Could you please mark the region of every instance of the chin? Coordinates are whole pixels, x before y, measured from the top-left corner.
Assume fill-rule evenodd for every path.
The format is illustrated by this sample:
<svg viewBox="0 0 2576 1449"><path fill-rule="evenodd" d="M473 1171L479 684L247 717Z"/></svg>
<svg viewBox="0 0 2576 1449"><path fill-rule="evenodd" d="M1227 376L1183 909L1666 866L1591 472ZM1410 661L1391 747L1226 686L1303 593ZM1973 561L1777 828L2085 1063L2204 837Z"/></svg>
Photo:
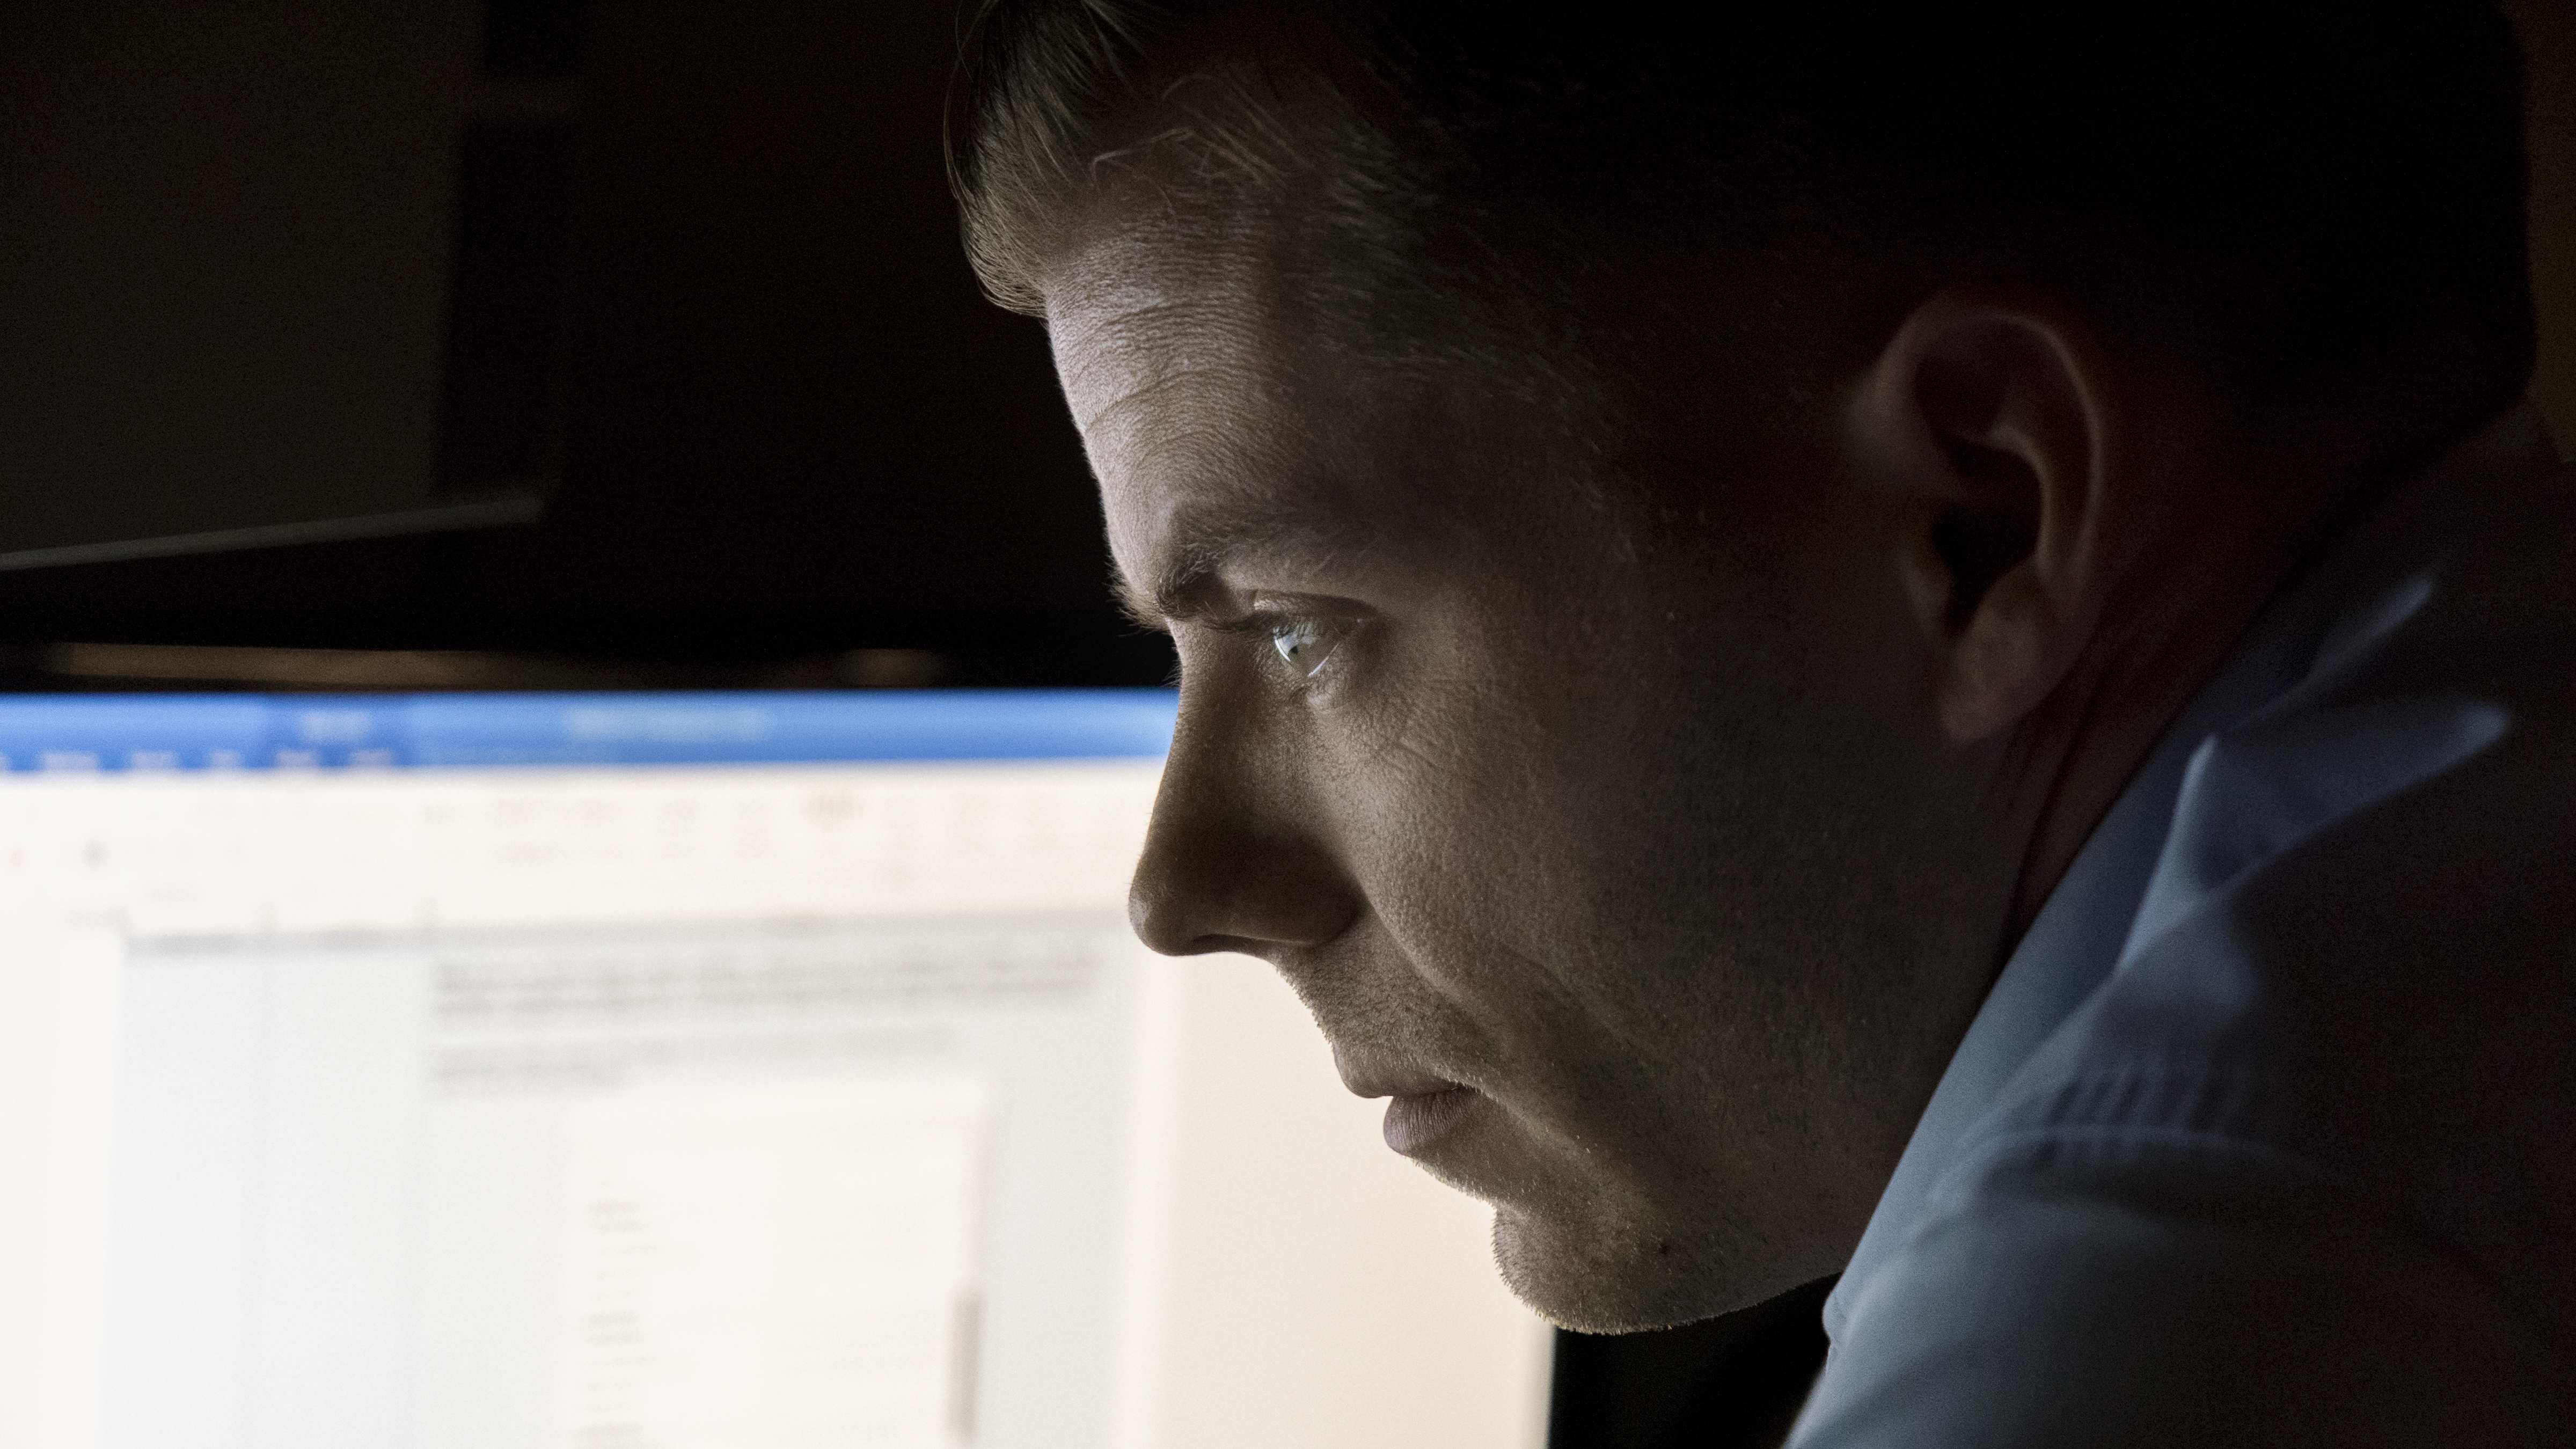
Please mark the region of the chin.
<svg viewBox="0 0 2576 1449"><path fill-rule="evenodd" d="M1816 1277L1788 1264L1766 1263L1739 1242L1730 1250L1704 1227L1689 1231L1587 1221L1586 1215L1506 1206L1497 1208L1493 1231L1494 1258L1507 1286L1527 1306L1557 1327L1590 1334L1621 1334L1676 1327L1749 1307Z"/></svg>

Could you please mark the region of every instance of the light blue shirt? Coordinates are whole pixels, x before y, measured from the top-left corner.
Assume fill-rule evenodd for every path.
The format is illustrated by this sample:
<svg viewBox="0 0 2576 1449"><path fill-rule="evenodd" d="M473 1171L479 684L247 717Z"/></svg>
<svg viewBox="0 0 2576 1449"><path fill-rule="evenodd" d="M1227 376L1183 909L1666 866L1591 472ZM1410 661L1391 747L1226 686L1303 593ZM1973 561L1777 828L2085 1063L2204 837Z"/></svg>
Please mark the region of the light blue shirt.
<svg viewBox="0 0 2576 1449"><path fill-rule="evenodd" d="M2005 965L1938 1085L1823 1317L1836 1346L1791 1440L1798 1449L2119 1443L2576 1444L2576 486L2530 413L2517 411L2387 500L2254 627L2171 728L2084 847Z"/></svg>

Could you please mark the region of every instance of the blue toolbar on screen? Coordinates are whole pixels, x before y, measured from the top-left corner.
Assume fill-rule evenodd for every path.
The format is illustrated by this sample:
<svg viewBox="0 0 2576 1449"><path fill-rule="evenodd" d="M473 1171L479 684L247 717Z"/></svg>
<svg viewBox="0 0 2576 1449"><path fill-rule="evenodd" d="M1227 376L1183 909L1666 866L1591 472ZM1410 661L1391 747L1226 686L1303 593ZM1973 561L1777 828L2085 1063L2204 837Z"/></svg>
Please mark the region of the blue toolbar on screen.
<svg viewBox="0 0 2576 1449"><path fill-rule="evenodd" d="M1177 695L1160 689L950 691L910 693L768 692L471 694L345 697L202 695L51 696L0 700L0 772L795 763L1160 757L1169 748Z"/></svg>

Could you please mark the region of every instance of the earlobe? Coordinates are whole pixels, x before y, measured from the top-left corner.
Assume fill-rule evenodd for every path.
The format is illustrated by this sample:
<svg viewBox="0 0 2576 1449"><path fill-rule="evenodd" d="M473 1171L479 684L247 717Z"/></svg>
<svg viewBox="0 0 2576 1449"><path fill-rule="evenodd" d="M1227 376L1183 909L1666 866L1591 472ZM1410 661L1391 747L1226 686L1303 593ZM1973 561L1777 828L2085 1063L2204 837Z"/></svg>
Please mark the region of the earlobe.
<svg viewBox="0 0 2576 1449"><path fill-rule="evenodd" d="M1904 533L1897 561L1927 647L1935 653L1936 708L1941 728L1963 742L2006 732L2050 695L2079 656L2099 610L2093 592L2109 374L2076 322L2044 305L1944 291L1924 303L1899 327L1853 393L1850 414L1856 458L1874 482L1899 504Z"/></svg>

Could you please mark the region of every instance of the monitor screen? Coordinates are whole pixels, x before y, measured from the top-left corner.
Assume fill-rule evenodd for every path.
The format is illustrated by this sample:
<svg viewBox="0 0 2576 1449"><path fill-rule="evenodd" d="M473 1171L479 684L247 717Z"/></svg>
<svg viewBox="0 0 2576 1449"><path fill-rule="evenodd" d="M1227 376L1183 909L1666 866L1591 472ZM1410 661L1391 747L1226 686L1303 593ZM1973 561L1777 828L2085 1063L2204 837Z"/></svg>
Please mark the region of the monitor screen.
<svg viewBox="0 0 2576 1449"><path fill-rule="evenodd" d="M1494 1278L1484 1212L1386 1151L1287 987L1256 961L1151 956L1128 933L1122 904L1174 717L1165 690L802 694L23 697L0 703L0 1421L0 1441L68 1449L804 1449L808 1446L1535 1446L1543 1440L1547 1335Z"/></svg>

